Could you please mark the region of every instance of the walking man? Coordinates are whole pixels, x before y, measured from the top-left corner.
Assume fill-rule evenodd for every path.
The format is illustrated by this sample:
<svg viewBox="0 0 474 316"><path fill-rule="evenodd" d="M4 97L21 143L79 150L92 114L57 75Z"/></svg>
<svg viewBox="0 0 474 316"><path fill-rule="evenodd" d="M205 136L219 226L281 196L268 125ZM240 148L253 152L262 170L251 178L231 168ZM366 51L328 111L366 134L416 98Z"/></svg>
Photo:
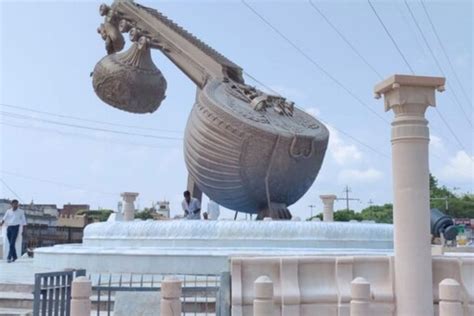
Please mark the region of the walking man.
<svg viewBox="0 0 474 316"><path fill-rule="evenodd" d="M5 223L7 226L7 237L9 244L9 250L7 259L9 263L16 261L18 257L17 255L15 246L18 235L20 229L20 225L24 227L26 224L26 220L25 213L22 209L18 208L19 205L18 200L12 200L11 204L11 208L7 210L3 217L1 224L2 225Z"/></svg>
<svg viewBox="0 0 474 316"><path fill-rule="evenodd" d="M189 191L185 191L183 195L184 195L184 199L182 202L182 207L185 214L185 218L189 219L190 220L199 220L200 218L200 213L201 209L200 202L197 198L191 197L191 195Z"/></svg>

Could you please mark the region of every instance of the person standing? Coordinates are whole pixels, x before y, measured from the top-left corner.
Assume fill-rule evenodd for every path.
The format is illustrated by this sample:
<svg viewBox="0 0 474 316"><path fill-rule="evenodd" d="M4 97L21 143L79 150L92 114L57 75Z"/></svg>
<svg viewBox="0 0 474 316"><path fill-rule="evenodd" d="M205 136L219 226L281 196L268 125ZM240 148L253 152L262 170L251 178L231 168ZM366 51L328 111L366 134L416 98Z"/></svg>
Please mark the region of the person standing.
<svg viewBox="0 0 474 316"><path fill-rule="evenodd" d="M182 194L184 195L184 199L182 202L182 207L185 214L185 218L191 220L199 220L200 218L200 214L201 208L199 199L192 197L189 191L186 191Z"/></svg>
<svg viewBox="0 0 474 316"><path fill-rule="evenodd" d="M20 231L20 225L24 227L26 224L26 219L24 210L20 209L19 206L18 200L12 200L11 204L11 208L7 210L3 217L1 225L6 224L7 226L7 237L9 244L9 250L7 259L9 263L16 261L18 257L17 255L15 246L19 231Z"/></svg>

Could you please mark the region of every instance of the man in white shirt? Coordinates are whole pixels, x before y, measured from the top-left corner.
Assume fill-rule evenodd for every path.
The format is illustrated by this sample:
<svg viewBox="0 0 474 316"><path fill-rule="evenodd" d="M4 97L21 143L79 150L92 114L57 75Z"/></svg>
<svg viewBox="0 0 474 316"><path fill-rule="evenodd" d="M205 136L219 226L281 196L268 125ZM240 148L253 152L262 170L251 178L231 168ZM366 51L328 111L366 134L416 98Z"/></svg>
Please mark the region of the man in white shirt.
<svg viewBox="0 0 474 316"><path fill-rule="evenodd" d="M191 195L189 191L185 191L183 195L184 195L184 199L182 202L182 207L185 214L185 218L189 219L190 220L199 220L200 218L200 212L201 210L200 201L196 198L191 197Z"/></svg>
<svg viewBox="0 0 474 316"><path fill-rule="evenodd" d="M7 210L3 217L1 224L2 225L5 223L7 226L7 236L9 244L9 250L7 259L9 263L17 260L17 255L15 245L18 236L20 225L24 227L26 225L26 221L25 212L21 209L18 208L18 200L12 200L11 204L12 208Z"/></svg>

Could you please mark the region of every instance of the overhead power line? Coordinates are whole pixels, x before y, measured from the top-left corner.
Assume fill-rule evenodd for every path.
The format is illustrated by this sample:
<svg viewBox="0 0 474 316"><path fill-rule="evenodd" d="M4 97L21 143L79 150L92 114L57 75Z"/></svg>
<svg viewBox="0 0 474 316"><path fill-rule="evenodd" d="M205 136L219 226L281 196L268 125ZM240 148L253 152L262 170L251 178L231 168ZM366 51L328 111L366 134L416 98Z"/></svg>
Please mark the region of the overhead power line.
<svg viewBox="0 0 474 316"><path fill-rule="evenodd" d="M472 107L472 101L467 94L453 66L450 58L441 39L432 20L430 16L423 0L421 0L421 4L430 24L433 31L436 37L438 42L441 47L442 51L448 62L448 64L455 77L455 78L463 93L466 99Z"/></svg>
<svg viewBox="0 0 474 316"><path fill-rule="evenodd" d="M369 4L377 18L389 37L396 48L398 52L412 73L413 75L414 73L413 69L407 59L403 53L400 49L397 43L394 39L381 18L378 14L375 8L372 4L370 0L367 0ZM435 107L435 110L450 133L455 139L457 142L460 148L467 153L468 152L456 134L443 116L437 107Z"/></svg>
<svg viewBox="0 0 474 316"><path fill-rule="evenodd" d="M370 64L367 60L357 49L343 34L329 19L316 5L313 1L309 0L309 3L315 12L317 12L325 21L339 36L353 51L380 79L383 79L382 75L375 69L375 67Z"/></svg>
<svg viewBox="0 0 474 316"><path fill-rule="evenodd" d="M0 182L2 182L5 187L18 199L21 204L22 200L19 196L6 182L3 178L0 178Z"/></svg>
<svg viewBox="0 0 474 316"><path fill-rule="evenodd" d="M276 33L289 44L301 55L321 72L338 86L345 91L361 105L369 111L387 124L390 124L386 119L373 109L355 94L341 82L315 60L310 56L277 28L255 9L249 4L244 0L240 1L255 15Z"/></svg>
<svg viewBox="0 0 474 316"><path fill-rule="evenodd" d="M56 117L69 119L92 123L120 127L135 129L151 131L173 133L181 133L182 135L183 131L162 129L153 128L140 126L115 123L97 120L86 118L68 115L43 111L26 107L4 103L0 103L0 106L23 110L40 114L48 115Z"/></svg>
<svg viewBox="0 0 474 316"><path fill-rule="evenodd" d="M16 177L30 180L40 182L47 183L63 187L68 187L70 188L83 190L85 191L94 193L98 193L102 195L109 195L118 196L119 194L120 193L107 192L99 190L87 189L80 185L66 183L54 181L52 180L34 177L24 175L14 172L4 170L0 170L0 173L5 174Z"/></svg>
<svg viewBox="0 0 474 316"><path fill-rule="evenodd" d="M76 133L69 132L51 128L45 128L36 126L26 125L20 125L13 123L4 121L0 121L0 125L5 126L22 129L30 131L37 131L55 134L60 136L67 137L71 137L90 140L95 141L111 144L125 145L130 146L128 145L157 149L176 148L176 146L164 146L157 144L149 144L118 140L105 137L101 137Z"/></svg>
<svg viewBox="0 0 474 316"><path fill-rule="evenodd" d="M138 136L148 138L158 139L165 140L182 140L182 138L163 136L159 136L148 134L142 134L122 131L103 128L86 126L77 124L67 123L46 119L39 118L31 116L14 113L6 111L0 111L0 115L10 117L31 120L51 124L81 129L97 131L130 136Z"/></svg>
<svg viewBox="0 0 474 316"><path fill-rule="evenodd" d="M405 5L408 10L413 21L422 37L423 40L426 46L427 46L431 56L435 62L435 63L441 74L445 77L446 77L446 75L437 58L423 31L420 26L411 8L406 0L404 0ZM448 87L448 92L452 93L454 95L455 101L452 101L457 104L461 111L463 115L463 116L472 128L473 124L469 117L462 106L459 101L456 93L453 89L449 89L449 85L447 82L446 86Z"/></svg>
<svg viewBox="0 0 474 316"><path fill-rule="evenodd" d="M320 15L324 18L324 19L343 40L356 54L371 70L377 74L380 79L383 79L379 72L377 71L375 67L371 65L368 61L355 47L339 29L335 27L334 23L332 23L328 17L310 0L309 2L313 9ZM398 46L395 41L395 46L396 44L398 48Z"/></svg>
<svg viewBox="0 0 474 316"><path fill-rule="evenodd" d="M395 47L404 61L406 65L411 72L414 75L414 71L410 64L409 64L407 59L403 53L393 37L381 18L373 5L370 0L367 0L373 12L377 18L383 28Z"/></svg>

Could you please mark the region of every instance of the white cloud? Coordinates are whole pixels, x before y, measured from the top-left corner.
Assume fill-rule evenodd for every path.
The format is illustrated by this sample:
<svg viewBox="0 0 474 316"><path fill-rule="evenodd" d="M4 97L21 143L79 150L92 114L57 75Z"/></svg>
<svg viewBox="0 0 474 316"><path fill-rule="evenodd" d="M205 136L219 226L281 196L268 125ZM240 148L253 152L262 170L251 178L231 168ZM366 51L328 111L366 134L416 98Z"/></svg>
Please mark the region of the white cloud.
<svg viewBox="0 0 474 316"><path fill-rule="evenodd" d="M320 115L320 110L318 108L314 107L309 107L304 109L306 112L314 117L316 117Z"/></svg>
<svg viewBox="0 0 474 316"><path fill-rule="evenodd" d="M474 181L474 156L470 156L464 151L458 151L455 156L449 159L449 163L443 167L440 174L441 178L448 180L461 181L467 180L470 181Z"/></svg>
<svg viewBox="0 0 474 316"><path fill-rule="evenodd" d="M330 132L329 145L329 151L337 164L342 165L353 163L355 161L359 161L362 157L362 153L356 145L352 144L346 144L341 138L338 132L331 126L327 125Z"/></svg>
<svg viewBox="0 0 474 316"><path fill-rule="evenodd" d="M435 135L431 134L430 137L430 150L434 150L438 151L439 150L443 150L444 148L444 144L441 138Z"/></svg>
<svg viewBox="0 0 474 316"><path fill-rule="evenodd" d="M373 168L369 168L365 170L351 169L345 169L340 171L338 175L338 181L341 183L352 183L356 182L361 183L371 183L377 181L381 179L383 175L380 171Z"/></svg>

